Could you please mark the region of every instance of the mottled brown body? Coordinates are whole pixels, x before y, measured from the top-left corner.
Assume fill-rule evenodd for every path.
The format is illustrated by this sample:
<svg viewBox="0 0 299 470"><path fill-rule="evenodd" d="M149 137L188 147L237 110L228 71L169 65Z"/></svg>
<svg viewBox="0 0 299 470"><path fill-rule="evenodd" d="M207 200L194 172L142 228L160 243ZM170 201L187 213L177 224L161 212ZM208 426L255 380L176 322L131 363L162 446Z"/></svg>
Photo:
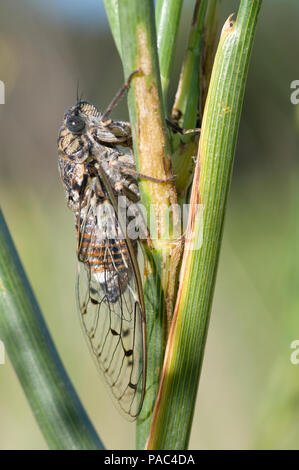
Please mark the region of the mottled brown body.
<svg viewBox="0 0 299 470"><path fill-rule="evenodd" d="M78 276L77 281L77 296L83 329L93 356L122 412L134 420L141 410L145 391L146 370L145 313L141 279L136 257L137 251L137 241L126 238L126 225L134 215L134 203L140 199L137 181L134 177L136 171L132 152L127 154L122 147L131 149L131 129L129 124L121 121L102 121L101 115L93 105L85 101L79 101L64 114L63 124L59 132L58 142L59 158L59 171L66 193L68 207L74 212L77 235ZM117 207L119 196L125 196L125 210L130 207L131 215L122 217Z"/></svg>
<svg viewBox="0 0 299 470"><path fill-rule="evenodd" d="M136 202L139 198L137 181L130 175L126 175L119 168L134 168L134 161L131 155L125 154L115 148L116 143L123 146L131 145L131 134L129 124L115 121L106 126L101 125L100 114L93 105L86 102L80 102L65 113L65 122L78 116L83 119L85 125L82 133L73 133L67 128L66 124L60 129L58 141L59 157L59 171L66 190L69 207L75 214L78 237L78 259L88 265L92 274L96 275L102 288L106 295L105 301L115 302L119 296L124 290L132 274L127 262L129 256L127 245L123 239L116 241L106 228L105 239L98 223L98 210L99 206L110 200L108 192L99 176L99 164L107 176L116 196L120 194L125 194L128 202ZM135 239L132 244L136 256L137 244ZM101 220L101 227L105 226L105 220ZM111 214L107 213L106 218L111 220ZM108 219L106 225L110 224ZM114 266L118 268L117 273Z"/></svg>

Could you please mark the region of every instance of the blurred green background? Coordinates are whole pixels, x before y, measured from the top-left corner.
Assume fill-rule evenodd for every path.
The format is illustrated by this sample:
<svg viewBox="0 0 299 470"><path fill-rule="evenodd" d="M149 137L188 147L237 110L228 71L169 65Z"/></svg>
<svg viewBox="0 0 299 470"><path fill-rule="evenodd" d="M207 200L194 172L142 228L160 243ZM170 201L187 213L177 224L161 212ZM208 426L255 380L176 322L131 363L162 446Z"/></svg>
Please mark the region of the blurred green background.
<svg viewBox="0 0 299 470"><path fill-rule="evenodd" d="M299 367L290 363L291 341L299 339L298 262L298 140L299 108L290 103L290 82L299 78L298 57L299 3L295 0L283 1L263 0L248 79L217 281L207 345L190 443L190 449L299 448ZM101 108L105 108L123 81L122 68L109 29L101 0L11 1L0 3L0 79L6 84L6 104L0 106L1 125L0 196L2 209L58 350L83 403L107 448L114 449L134 448L135 426L125 421L114 408L90 357L80 328L75 301L75 277L76 267L74 222L72 213L67 209L63 190L58 176L56 141L64 110L75 102L78 80L80 93ZM10 363L7 357L5 365L0 365L0 449L43 449L47 448ZM185 0L171 93L173 97L186 42L194 1ZM237 8L239 2L223 0L220 25ZM125 98L113 114L121 119L128 119Z"/></svg>

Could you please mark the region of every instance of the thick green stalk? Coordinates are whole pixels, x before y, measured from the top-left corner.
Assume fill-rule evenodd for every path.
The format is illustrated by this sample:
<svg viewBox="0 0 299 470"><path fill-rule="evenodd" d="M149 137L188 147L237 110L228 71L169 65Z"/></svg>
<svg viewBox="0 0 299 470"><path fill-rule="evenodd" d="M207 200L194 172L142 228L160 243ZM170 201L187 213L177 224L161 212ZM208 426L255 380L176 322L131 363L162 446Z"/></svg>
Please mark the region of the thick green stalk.
<svg viewBox="0 0 299 470"><path fill-rule="evenodd" d="M0 212L0 336L22 386L40 428L50 449L105 449L96 433L68 377L56 350L28 280L25 273L10 235L1 211Z"/></svg>
<svg viewBox="0 0 299 470"><path fill-rule="evenodd" d="M217 51L204 112L198 157L192 190L188 229L180 276L180 283L172 325L167 345L160 386L153 416L147 449L187 449L192 422L195 402L203 357L215 282L225 211L231 176L247 73L261 0L242 0L236 22L230 18L224 26Z"/></svg>
<svg viewBox="0 0 299 470"><path fill-rule="evenodd" d="M124 72L126 78L135 70L139 71L139 75L133 78L128 94L128 102L137 170L143 174L164 180L171 176L170 168L171 164L167 129L165 125L165 114L162 97L155 25L154 4L152 0L119 0L119 14ZM173 250L172 237L172 217L168 234L169 207L176 202L176 194L174 182L157 183L141 178L140 183L142 202L145 208L152 242L152 249L146 249L144 294L146 303L148 360L147 388L143 409L137 423L137 447L143 448L148 434L151 416L158 387L165 346L167 330L167 313L172 312L172 307L175 270L174 259L171 255Z"/></svg>

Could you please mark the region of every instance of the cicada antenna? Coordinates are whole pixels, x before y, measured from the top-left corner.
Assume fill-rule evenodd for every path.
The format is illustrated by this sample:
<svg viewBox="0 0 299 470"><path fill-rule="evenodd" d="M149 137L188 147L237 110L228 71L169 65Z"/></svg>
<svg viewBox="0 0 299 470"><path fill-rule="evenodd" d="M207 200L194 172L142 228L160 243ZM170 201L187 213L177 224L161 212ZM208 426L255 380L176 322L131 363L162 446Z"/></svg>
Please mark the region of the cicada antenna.
<svg viewBox="0 0 299 470"><path fill-rule="evenodd" d="M81 101L83 97L83 91L80 96L79 91L79 78L77 81L76 97L76 101L77 103Z"/></svg>

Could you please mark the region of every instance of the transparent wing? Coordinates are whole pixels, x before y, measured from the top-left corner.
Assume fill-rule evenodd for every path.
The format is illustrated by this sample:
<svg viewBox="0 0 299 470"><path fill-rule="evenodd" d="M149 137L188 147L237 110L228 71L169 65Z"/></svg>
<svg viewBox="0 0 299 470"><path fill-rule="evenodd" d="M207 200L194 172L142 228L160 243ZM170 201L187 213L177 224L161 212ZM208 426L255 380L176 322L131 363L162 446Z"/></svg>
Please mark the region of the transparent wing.
<svg viewBox="0 0 299 470"><path fill-rule="evenodd" d="M85 217L81 215L80 230L80 237L81 241L78 256L79 261L77 283L77 297L83 329L93 356L99 369L110 389L118 407L128 419L135 420L141 409L145 391L146 363L145 316L141 282L136 259L137 246L122 237L115 238L117 219L116 213L105 215L99 221L91 207L86 209Z"/></svg>

